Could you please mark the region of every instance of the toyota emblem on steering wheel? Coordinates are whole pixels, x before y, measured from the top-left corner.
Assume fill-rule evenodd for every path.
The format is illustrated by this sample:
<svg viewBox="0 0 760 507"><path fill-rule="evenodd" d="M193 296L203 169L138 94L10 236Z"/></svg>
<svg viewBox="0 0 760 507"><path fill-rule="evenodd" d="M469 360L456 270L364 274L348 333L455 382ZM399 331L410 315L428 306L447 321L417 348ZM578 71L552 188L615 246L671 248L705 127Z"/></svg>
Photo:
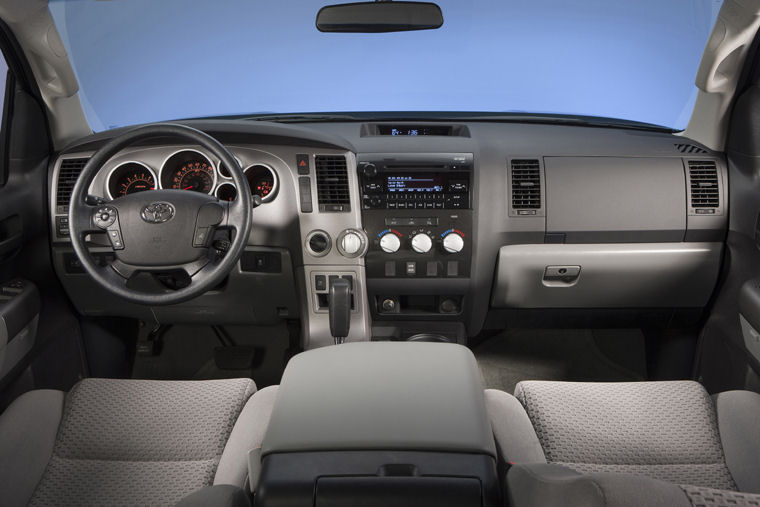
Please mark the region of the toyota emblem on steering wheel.
<svg viewBox="0 0 760 507"><path fill-rule="evenodd" d="M155 202L157 203L152 203L144 207L141 213L142 219L146 222L156 224L165 223L174 217L175 213L175 209L171 204L164 202Z"/></svg>

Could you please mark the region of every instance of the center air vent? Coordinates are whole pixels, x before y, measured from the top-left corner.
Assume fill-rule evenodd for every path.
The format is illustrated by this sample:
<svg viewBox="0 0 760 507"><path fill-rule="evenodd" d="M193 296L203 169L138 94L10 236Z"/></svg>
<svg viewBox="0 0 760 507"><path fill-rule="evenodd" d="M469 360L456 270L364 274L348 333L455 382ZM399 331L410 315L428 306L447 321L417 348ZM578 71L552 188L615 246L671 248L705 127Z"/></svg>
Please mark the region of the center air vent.
<svg viewBox="0 0 760 507"><path fill-rule="evenodd" d="M348 176L346 158L343 156L337 156L317 155L315 161L318 200L320 211L350 211L350 198Z"/></svg>
<svg viewBox="0 0 760 507"><path fill-rule="evenodd" d="M67 213L74 186L83 168L89 159L87 158L70 158L61 160L58 177L56 195L56 213Z"/></svg>
<svg viewBox="0 0 760 507"><path fill-rule="evenodd" d="M540 164L538 159L513 159L511 162L511 189L512 209L516 211L518 215L536 215L541 206Z"/></svg>
<svg viewBox="0 0 760 507"><path fill-rule="evenodd" d="M718 208L720 195L717 169L715 161L693 161L688 161L690 187L691 207L697 210L704 209ZM715 213L711 209L708 213Z"/></svg>

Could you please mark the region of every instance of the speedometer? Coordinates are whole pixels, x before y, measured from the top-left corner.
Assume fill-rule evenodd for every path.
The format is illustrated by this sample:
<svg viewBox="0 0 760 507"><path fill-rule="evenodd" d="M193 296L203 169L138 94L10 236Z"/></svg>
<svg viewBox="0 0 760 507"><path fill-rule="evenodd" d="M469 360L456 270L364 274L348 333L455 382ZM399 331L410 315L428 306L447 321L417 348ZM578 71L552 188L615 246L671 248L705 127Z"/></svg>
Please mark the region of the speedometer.
<svg viewBox="0 0 760 507"><path fill-rule="evenodd" d="M197 160L188 163L180 167L172 176L172 189L190 190L205 193L210 193L214 185L214 170L212 166L202 161Z"/></svg>
<svg viewBox="0 0 760 507"><path fill-rule="evenodd" d="M174 154L167 159L162 168L161 175L161 186L165 189L187 190L211 194L216 184L216 172L210 160L200 152L192 150L184 150Z"/></svg>

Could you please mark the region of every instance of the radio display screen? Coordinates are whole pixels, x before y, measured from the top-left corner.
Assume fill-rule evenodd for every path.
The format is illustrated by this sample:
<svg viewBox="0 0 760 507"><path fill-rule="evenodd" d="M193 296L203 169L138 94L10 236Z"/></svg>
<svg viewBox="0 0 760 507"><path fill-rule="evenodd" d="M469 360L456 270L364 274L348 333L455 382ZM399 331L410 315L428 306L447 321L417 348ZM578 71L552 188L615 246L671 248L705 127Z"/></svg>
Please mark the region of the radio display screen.
<svg viewBox="0 0 760 507"><path fill-rule="evenodd" d="M411 174L397 175L389 174L385 175L386 179L386 185L388 192L395 193L440 193L444 191L444 185L441 175L432 173L428 174Z"/></svg>

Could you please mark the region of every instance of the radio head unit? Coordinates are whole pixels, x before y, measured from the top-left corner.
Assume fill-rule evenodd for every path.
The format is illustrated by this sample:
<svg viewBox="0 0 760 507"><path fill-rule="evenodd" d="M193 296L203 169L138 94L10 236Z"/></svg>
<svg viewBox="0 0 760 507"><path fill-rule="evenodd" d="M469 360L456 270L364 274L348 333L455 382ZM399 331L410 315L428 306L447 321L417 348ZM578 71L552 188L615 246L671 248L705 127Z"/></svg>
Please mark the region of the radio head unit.
<svg viewBox="0 0 760 507"><path fill-rule="evenodd" d="M375 209L471 209L470 186L472 167L472 154L406 154L395 157L366 155L359 158L359 167L362 195L362 206L364 210Z"/></svg>

